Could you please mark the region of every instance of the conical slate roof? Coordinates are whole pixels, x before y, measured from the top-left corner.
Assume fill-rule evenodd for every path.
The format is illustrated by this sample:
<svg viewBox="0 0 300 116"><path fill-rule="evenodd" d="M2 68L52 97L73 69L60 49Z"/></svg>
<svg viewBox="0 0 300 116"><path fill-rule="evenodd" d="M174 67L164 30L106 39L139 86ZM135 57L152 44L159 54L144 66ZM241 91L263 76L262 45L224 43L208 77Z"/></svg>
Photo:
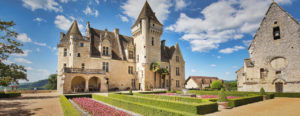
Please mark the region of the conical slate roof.
<svg viewBox="0 0 300 116"><path fill-rule="evenodd" d="M76 35L82 38L81 32L80 31L78 27L77 21L75 20L74 20L66 35Z"/></svg>
<svg viewBox="0 0 300 116"><path fill-rule="evenodd" d="M141 19L146 18L152 19L153 21L161 25L162 25L159 21L155 15L155 14L152 10L150 6L147 1L146 1L137 19L134 25L133 26L137 25L141 20Z"/></svg>

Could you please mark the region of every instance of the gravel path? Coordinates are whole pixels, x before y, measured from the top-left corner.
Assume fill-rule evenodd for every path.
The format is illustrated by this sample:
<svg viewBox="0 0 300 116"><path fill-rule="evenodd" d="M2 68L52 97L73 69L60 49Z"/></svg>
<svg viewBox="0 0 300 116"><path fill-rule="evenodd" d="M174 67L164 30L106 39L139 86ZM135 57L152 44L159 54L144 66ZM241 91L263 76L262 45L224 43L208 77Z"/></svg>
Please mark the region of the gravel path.
<svg viewBox="0 0 300 116"><path fill-rule="evenodd" d="M275 99L259 102L254 103L238 107L232 109L228 109L217 112L210 114L206 115L209 116L299 116L300 114L300 98L275 98Z"/></svg>
<svg viewBox="0 0 300 116"><path fill-rule="evenodd" d="M0 116L27 116L31 115L40 116L63 116L63 112L59 101L59 95L56 93L39 93L35 94L22 94L22 97L6 99L0 99Z"/></svg>

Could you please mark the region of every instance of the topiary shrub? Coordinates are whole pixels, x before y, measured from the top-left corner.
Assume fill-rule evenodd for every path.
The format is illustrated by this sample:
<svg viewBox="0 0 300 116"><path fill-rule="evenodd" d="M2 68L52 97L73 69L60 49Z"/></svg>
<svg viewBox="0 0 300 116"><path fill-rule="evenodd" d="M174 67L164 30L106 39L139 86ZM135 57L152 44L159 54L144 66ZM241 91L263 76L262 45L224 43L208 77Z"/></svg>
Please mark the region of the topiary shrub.
<svg viewBox="0 0 300 116"><path fill-rule="evenodd" d="M227 102L228 101L226 97L226 95L223 88L222 88L220 92L219 93L218 98L218 102Z"/></svg>
<svg viewBox="0 0 300 116"><path fill-rule="evenodd" d="M212 89L216 89L221 90L219 89L223 88L223 85L221 81L220 80L216 80L211 83L211 87Z"/></svg>
<svg viewBox="0 0 300 116"><path fill-rule="evenodd" d="M260 95L266 95L265 91L262 87L260 90Z"/></svg>
<svg viewBox="0 0 300 116"><path fill-rule="evenodd" d="M129 91L129 95L133 95L132 90L130 87Z"/></svg>

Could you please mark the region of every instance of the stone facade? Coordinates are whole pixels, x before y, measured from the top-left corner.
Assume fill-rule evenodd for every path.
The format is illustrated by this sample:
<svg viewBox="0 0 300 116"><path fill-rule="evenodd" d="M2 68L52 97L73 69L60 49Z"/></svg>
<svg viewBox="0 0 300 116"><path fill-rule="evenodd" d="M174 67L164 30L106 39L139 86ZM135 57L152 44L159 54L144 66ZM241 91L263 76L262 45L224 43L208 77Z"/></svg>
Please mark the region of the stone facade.
<svg viewBox="0 0 300 116"><path fill-rule="evenodd" d="M216 77L212 77L200 76L191 76L186 80L185 84L185 88L190 89L201 89L201 90L205 88L210 87L211 83L216 80L220 80ZM222 80L219 81L223 82Z"/></svg>
<svg viewBox="0 0 300 116"><path fill-rule="evenodd" d="M58 45L58 64L57 69L58 73L57 84L57 89L60 93L95 92L106 92L109 90L128 90L129 88L141 90L149 90L157 88L161 88L177 90L184 88L185 68L185 63L178 44L170 47L165 46L165 41L160 39L163 32L163 25L157 19L149 4L146 2L135 24L131 27L132 37L119 34L119 29L114 29L112 33L107 30L101 30L90 27L89 21L87 22L86 29L86 36L82 36L78 28L77 22L75 20L67 33L61 33L60 38L60 42ZM150 70L150 67L153 62L159 62L162 68L166 68L169 70L169 74L162 76L158 73L154 76L155 73Z"/></svg>
<svg viewBox="0 0 300 116"><path fill-rule="evenodd" d="M236 72L237 76L238 86L238 91L254 91L258 92L260 88L264 88L268 92L300 92L300 62L299 58L300 54L300 24L290 15L281 8L277 3L273 2L267 12L248 50L250 55L250 59L244 59L244 66Z"/></svg>

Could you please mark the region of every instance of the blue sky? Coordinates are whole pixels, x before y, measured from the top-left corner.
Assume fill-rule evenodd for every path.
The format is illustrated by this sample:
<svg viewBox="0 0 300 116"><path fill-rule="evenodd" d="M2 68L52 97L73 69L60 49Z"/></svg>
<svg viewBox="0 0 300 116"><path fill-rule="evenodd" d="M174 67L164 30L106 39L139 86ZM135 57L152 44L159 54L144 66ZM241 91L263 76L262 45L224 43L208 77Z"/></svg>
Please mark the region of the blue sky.
<svg viewBox="0 0 300 116"><path fill-rule="evenodd" d="M164 25L164 31L161 39L167 40L166 45L170 46L179 43L182 52L186 62L186 78L191 75L214 76L227 80L232 80L236 79L235 71L242 67L243 63L243 59L249 57L247 49L260 23L272 0L147 0L158 18ZM27 68L29 81L35 81L47 78L51 74L56 72L57 64L57 45L59 41L59 32L66 32L75 18L78 21L80 29L84 36L86 22L90 21L92 27L103 30L106 28L111 31L115 28L119 28L121 34L131 36L130 28L135 21L145 1L146 0L7 0L1 1L0 8L1 20L9 21L12 20L16 23L14 30L20 34L17 40L25 44L22 48L26 54L14 54L5 62L9 63L13 62L23 65ZM274 0L296 19L300 19L299 9L300 4L300 0Z"/></svg>

